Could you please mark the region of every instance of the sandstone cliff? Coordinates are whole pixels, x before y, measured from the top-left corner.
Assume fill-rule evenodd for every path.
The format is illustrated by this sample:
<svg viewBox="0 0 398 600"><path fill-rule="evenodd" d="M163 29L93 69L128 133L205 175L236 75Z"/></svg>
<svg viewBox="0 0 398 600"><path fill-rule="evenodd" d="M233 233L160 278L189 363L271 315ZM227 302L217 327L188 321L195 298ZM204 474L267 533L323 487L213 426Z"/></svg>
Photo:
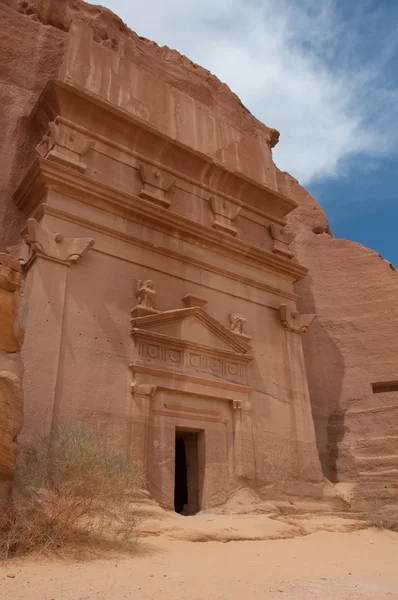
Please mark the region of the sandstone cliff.
<svg viewBox="0 0 398 600"><path fill-rule="evenodd" d="M358 243L333 237L325 215L318 203L292 178L286 175L285 184L300 207L289 216L290 227L298 234L291 246L298 260L309 268L309 275L296 286L301 298L299 304L301 311L317 313L317 319L303 340L307 371L319 452L325 476L333 482L352 482L358 484L355 495L355 503L367 498L397 497L398 451L397 443L398 405L397 365L398 347L398 274L395 268L378 254Z"/></svg>
<svg viewBox="0 0 398 600"><path fill-rule="evenodd" d="M21 221L11 197L27 166L34 159L34 147L41 137L29 127L28 118L46 84L59 70L65 50L71 23L78 21L90 25L94 32L94 40L121 56L130 60L150 74L183 92L222 116L227 122L231 122L249 138L259 135L267 141L271 147L277 143L279 135L277 131L268 128L252 116L230 89L209 72L173 50L163 47L134 33L112 12L102 7L89 5L79 0L0 0L0 19L2 35L0 41L0 121L2 125L0 132L0 195L2 200L0 206L0 249L18 240ZM229 148L220 151L229 152L234 150Z"/></svg>
<svg viewBox="0 0 398 600"><path fill-rule="evenodd" d="M315 234L301 227L293 246L297 259L309 267L309 276L296 287L302 297L300 304L303 309L316 312L318 319L303 342L318 445L325 475L334 482L349 481L358 483L356 500L367 497L397 497L398 453L397 449L398 397L397 374L398 339L398 276L396 270L377 253L349 240L337 239L326 233Z"/></svg>
<svg viewBox="0 0 398 600"><path fill-rule="evenodd" d="M289 216L289 227L297 236L292 245L297 260L309 268L309 274L296 288L301 297L300 308L304 313L316 313L318 317L304 339L306 364L319 450L325 475L334 482L358 482L361 495L376 488L377 493L395 495L398 469L397 431L398 413L398 384L374 389L371 384L397 382L398 326L398 276L395 270L377 254L355 243L333 238L325 215L318 203L290 176L277 170L270 164L266 178L267 184L294 199L299 207ZM94 39L113 52L132 61L140 68L209 108L235 127L241 134L248 162L253 162L253 139L270 148L278 142L278 133L262 124L249 113L228 87L208 72L174 51L139 37L128 29L120 19L104 8L87 5L79 0L1 0L0 17L2 26L0 79L1 163L0 248L19 239L20 218L10 196L34 155L34 147L41 136L31 128L28 117L47 81L55 76L61 64L71 24L81 20L94 30ZM226 165L235 150L231 147L220 147L216 157Z"/></svg>

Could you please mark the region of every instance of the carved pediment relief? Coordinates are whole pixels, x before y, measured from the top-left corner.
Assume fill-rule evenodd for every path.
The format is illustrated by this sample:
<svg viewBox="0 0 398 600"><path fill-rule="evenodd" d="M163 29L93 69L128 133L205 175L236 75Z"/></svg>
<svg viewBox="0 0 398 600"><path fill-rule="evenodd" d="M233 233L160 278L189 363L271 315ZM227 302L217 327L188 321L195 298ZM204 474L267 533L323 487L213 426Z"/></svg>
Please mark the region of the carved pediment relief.
<svg viewBox="0 0 398 600"><path fill-rule="evenodd" d="M216 320L199 307L194 307L163 312L156 314L132 319L132 335L135 342L135 363L178 372L202 373L232 381L243 382L246 378L246 366L252 358L250 347L245 341L224 327Z"/></svg>

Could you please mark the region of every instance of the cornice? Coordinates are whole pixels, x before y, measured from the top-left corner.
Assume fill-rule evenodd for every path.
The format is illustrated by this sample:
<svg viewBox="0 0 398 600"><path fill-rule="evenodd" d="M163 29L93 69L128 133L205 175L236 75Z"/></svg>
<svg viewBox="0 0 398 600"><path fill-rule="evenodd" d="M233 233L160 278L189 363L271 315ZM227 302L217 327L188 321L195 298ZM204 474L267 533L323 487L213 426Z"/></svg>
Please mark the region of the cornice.
<svg viewBox="0 0 398 600"><path fill-rule="evenodd" d="M120 107L118 107L99 96L65 81L51 80L43 91L33 111L31 116L39 122L44 134L51 120L72 126L81 133L131 155L156 167L167 171L172 175L207 190L211 194L215 194L258 214L267 215L268 219L282 225L287 224L284 219L268 213L228 193L170 168L133 149L101 135L81 125L64 118L63 114L70 113L69 106L80 102L92 104L98 109L111 113L117 118L129 123L131 127L135 127L147 132L164 145L163 154L167 152L167 146L177 147L188 156L201 162L197 172L211 174L211 179L218 181L226 180L233 182L232 189L238 189L246 196L251 196L253 192L267 195L279 208L283 207L283 214L286 215L299 206L295 200L268 186L257 181L244 174L230 169L213 158L182 143L170 137L151 126L143 120ZM82 107L81 114L85 113L87 108Z"/></svg>
<svg viewBox="0 0 398 600"><path fill-rule="evenodd" d="M207 192L210 198L214 196L225 199L250 213L251 212L265 219L283 226L287 224L286 219L281 219L272 214L213 187L199 180L189 176L175 169L169 167L137 151L104 136L92 131L65 118L59 116L54 120L58 124L62 124L84 136L90 136L94 142L97 141L104 145L112 148L123 154L133 156L139 163L143 162L151 166L156 169L160 169L176 179L178 188L178 180L181 180L189 184ZM282 202L288 203L292 211L297 207L297 203L293 200L270 188L259 184L240 174L234 173L234 176L238 177L251 185L253 185ZM211 163L213 169L217 168L223 171L230 172L222 166L215 165ZM122 164L131 165L131 163L126 163L119 157L118 159ZM103 154L98 147L93 146L97 152Z"/></svg>
<svg viewBox="0 0 398 600"><path fill-rule="evenodd" d="M32 213L47 190L52 190L84 203L95 206L109 212L115 213L115 207L122 211L122 215L140 224L145 219L146 224L150 223L153 228L167 234L171 230L176 231L190 243L255 267L262 270L274 272L287 279L297 282L307 274L308 269L296 263L226 234L212 229L178 214L162 208L146 200L111 187L55 162L38 158L34 162L14 195L14 199L17 205L27 216Z"/></svg>

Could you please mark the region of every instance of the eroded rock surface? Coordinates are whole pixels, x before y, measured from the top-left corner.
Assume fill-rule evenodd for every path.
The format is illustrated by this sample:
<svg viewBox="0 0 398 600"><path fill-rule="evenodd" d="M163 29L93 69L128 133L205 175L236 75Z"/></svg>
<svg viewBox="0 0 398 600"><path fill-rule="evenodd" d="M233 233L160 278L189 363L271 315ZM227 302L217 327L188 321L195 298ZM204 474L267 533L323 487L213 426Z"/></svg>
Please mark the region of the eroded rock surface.
<svg viewBox="0 0 398 600"><path fill-rule="evenodd" d="M19 325L19 314L21 275L21 268L17 260L6 254L0 254L0 506L8 504L12 478L17 456L17 446L16 439L22 427L23 409L22 376L23 372L20 351L23 339L23 333Z"/></svg>
<svg viewBox="0 0 398 600"><path fill-rule="evenodd" d="M358 243L333 237L323 211L306 190L288 176L291 193L300 206L289 217L289 222L298 234L291 246L298 260L309 267L309 275L295 286L302 297L298 305L302 311L317 313L317 318L303 341L318 446L325 475L333 482L353 482L358 484L354 497L359 504L362 499L382 501L386 497L397 498L398 450L398 274L394 267L375 252ZM372 384L381 384L374 391Z"/></svg>

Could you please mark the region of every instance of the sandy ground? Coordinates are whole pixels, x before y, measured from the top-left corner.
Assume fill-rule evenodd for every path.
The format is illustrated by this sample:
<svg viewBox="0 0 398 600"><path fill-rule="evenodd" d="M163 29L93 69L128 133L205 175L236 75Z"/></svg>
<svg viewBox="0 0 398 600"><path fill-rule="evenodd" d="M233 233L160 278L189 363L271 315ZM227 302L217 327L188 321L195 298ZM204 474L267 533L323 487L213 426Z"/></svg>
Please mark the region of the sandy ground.
<svg viewBox="0 0 398 600"><path fill-rule="evenodd" d="M0 599L5 600L118 600L126 599L150 600L249 600L253 599L332 600L369 600L398 599L398 534L374 529L358 529L364 525L334 517L293 518L284 523L272 520L263 515L198 515L194 517L181 517L177 515L163 520L163 525L156 529L154 521L142 525L142 536L132 557L121 556L79 563L42 560L13 561L0 568ZM213 539L225 541L203 541Z"/></svg>

